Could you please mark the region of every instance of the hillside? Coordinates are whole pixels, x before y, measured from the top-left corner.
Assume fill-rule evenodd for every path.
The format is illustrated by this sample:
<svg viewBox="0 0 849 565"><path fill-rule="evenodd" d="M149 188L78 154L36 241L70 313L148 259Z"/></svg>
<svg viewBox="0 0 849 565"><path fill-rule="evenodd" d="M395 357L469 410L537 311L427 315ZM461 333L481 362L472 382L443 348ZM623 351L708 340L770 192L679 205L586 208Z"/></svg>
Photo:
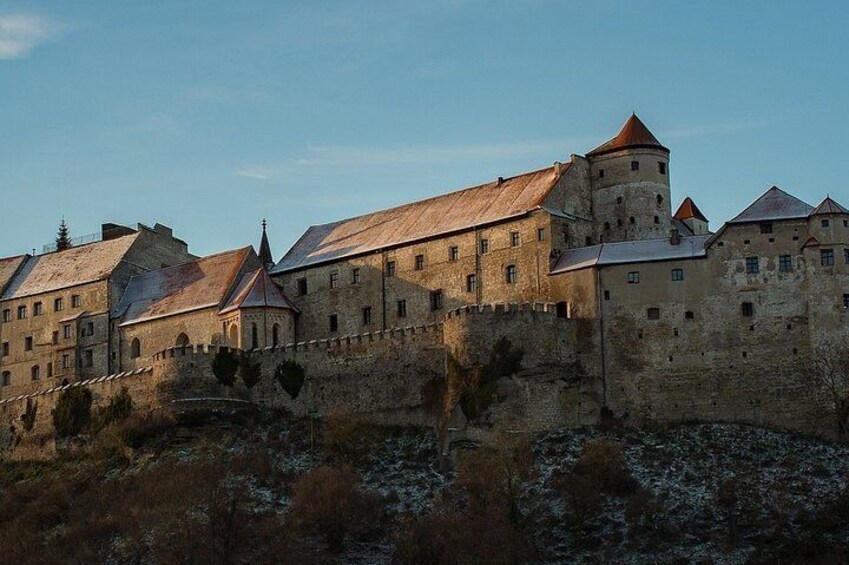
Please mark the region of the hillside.
<svg viewBox="0 0 849 565"><path fill-rule="evenodd" d="M182 421L178 426L163 417L130 420L105 429L93 441L49 462L3 462L0 466L0 540L4 562L212 563L273 562L322 563L592 563L609 561L632 563L697 563L846 562L849 539L849 448L763 429L726 425L691 424L651 431L582 429L557 431L525 443L518 434L502 433L494 448L457 448L456 465L441 464L433 437L424 431L376 429L355 420L341 418L320 424L256 414L227 420Z"/></svg>

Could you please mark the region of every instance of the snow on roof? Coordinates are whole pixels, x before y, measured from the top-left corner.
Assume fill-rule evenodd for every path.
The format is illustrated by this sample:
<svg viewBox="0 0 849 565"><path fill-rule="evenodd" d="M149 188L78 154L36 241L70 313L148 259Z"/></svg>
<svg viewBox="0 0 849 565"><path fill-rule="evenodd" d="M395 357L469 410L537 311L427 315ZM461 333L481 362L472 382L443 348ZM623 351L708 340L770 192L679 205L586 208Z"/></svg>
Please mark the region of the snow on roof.
<svg viewBox="0 0 849 565"><path fill-rule="evenodd" d="M0 297L4 290L20 267L29 256L26 255L17 256L4 258L0 258Z"/></svg>
<svg viewBox="0 0 849 565"><path fill-rule="evenodd" d="M812 206L789 194L777 187L773 186L736 217L730 220L728 224L806 218L813 210Z"/></svg>
<svg viewBox="0 0 849 565"><path fill-rule="evenodd" d="M28 258L23 266L12 280L2 297L3 301L50 292L79 285L107 279L121 262L139 236L138 232L133 234L105 241L74 247L66 250Z"/></svg>
<svg viewBox="0 0 849 565"><path fill-rule="evenodd" d="M587 267L681 259L701 258L706 256L705 244L712 235L686 236L681 237L679 245L672 245L669 238L635 241L609 243L567 250L558 260L550 274L556 274L583 269Z"/></svg>
<svg viewBox="0 0 849 565"><path fill-rule="evenodd" d="M201 258L191 262L142 274L131 279L118 305L113 312L113 317L122 317L121 325L124 326L212 307L218 308L226 300L231 289L235 286L236 278L245 262L253 253L251 246Z"/></svg>
<svg viewBox="0 0 849 565"><path fill-rule="evenodd" d="M272 270L272 274L280 273L335 260L396 245L403 244L520 216L539 207L559 178L556 166L543 169L471 188L329 224L310 227Z"/></svg>
<svg viewBox="0 0 849 565"><path fill-rule="evenodd" d="M233 293L231 298L220 312L222 314L245 308L261 308L265 307L297 310L295 306L286 298L281 287L273 281L264 268L260 268L244 275Z"/></svg>

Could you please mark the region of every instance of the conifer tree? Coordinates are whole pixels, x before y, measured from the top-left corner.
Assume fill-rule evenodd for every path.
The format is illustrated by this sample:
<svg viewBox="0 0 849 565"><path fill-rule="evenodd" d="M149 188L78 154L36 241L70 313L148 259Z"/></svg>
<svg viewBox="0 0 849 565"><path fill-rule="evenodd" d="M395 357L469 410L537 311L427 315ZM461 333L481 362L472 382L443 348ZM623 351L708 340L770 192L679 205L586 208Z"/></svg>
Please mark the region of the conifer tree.
<svg viewBox="0 0 849 565"><path fill-rule="evenodd" d="M62 251L70 248L71 244L68 226L63 218L61 222L56 240L56 247L57 251Z"/></svg>

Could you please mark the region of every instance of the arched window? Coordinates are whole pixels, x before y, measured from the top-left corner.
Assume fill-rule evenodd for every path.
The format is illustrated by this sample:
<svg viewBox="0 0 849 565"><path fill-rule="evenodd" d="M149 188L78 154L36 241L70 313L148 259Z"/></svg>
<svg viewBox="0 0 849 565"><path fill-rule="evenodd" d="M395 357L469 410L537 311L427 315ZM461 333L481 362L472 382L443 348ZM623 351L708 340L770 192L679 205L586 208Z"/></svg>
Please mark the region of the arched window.
<svg viewBox="0 0 849 565"><path fill-rule="evenodd" d="M604 230L606 231L610 231L611 225L610 227L610 222L605 222L604 225Z"/></svg>
<svg viewBox="0 0 849 565"><path fill-rule="evenodd" d="M190 342L188 337L185 333L181 333L177 338L175 344L176 342L176 347L178 347L182 348L188 346Z"/></svg>
<svg viewBox="0 0 849 565"><path fill-rule="evenodd" d="M131 344L130 358L135 359L141 356L141 346L139 338L134 338Z"/></svg>
<svg viewBox="0 0 849 565"><path fill-rule="evenodd" d="M258 349L259 347L258 328L256 324L252 324L251 341L252 345L252 349Z"/></svg>
<svg viewBox="0 0 849 565"><path fill-rule="evenodd" d="M10 386L11 384L11 373L8 371L4 371L0 379L0 385L4 386Z"/></svg>
<svg viewBox="0 0 849 565"><path fill-rule="evenodd" d="M279 344L279 332L280 328L279 324L274 324L273 328L272 329L272 343L273 347L277 347Z"/></svg>
<svg viewBox="0 0 849 565"><path fill-rule="evenodd" d="M40 366L36 365L31 368L31 378L33 381L41 379L40 378Z"/></svg>

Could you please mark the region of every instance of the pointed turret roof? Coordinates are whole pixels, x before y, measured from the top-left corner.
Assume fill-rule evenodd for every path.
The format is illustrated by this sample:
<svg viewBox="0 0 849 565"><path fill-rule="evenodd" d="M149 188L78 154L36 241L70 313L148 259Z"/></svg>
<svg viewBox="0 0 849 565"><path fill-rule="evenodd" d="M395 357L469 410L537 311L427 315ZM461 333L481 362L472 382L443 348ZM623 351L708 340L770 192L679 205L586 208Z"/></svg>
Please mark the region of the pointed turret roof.
<svg viewBox="0 0 849 565"><path fill-rule="evenodd" d="M813 207L797 198L787 193L774 185L736 217L729 221L728 224L739 223L793 219L806 218L813 211Z"/></svg>
<svg viewBox="0 0 849 565"><path fill-rule="evenodd" d="M649 147L658 148L668 152L669 150L661 144L640 119L633 113L623 126L617 136L594 149L586 155L591 156L604 154L628 148Z"/></svg>
<svg viewBox="0 0 849 565"><path fill-rule="evenodd" d="M811 213L812 216L818 215L837 214L849 214L849 210L844 207L829 197L826 197Z"/></svg>
<svg viewBox="0 0 849 565"><path fill-rule="evenodd" d="M702 213L689 196L684 199L684 200L674 215L674 218L682 221L684 220L693 218L708 222L707 218Z"/></svg>
<svg viewBox="0 0 849 565"><path fill-rule="evenodd" d="M238 309L249 308L279 308L297 311L296 307L287 299L282 290L270 277L265 269L259 269L244 275L229 300L219 314L224 314Z"/></svg>
<svg viewBox="0 0 849 565"><path fill-rule="evenodd" d="M274 261L266 231L267 223L265 219L262 220L262 235L259 250L259 257L266 270L270 270L274 265Z"/></svg>

